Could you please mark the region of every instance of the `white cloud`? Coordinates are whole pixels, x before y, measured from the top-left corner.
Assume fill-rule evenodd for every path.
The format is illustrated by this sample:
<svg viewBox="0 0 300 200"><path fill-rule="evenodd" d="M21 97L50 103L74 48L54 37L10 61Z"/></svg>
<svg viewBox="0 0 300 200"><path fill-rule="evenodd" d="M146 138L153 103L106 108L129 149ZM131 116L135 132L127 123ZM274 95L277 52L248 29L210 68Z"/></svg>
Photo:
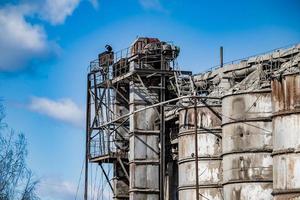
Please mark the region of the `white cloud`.
<svg viewBox="0 0 300 200"><path fill-rule="evenodd" d="M69 123L78 127L83 127L84 123L84 114L83 110L70 99L66 98L67 99L62 99L55 101L47 98L39 97L33 97L29 105L29 109L35 112L46 115L57 120Z"/></svg>
<svg viewBox="0 0 300 200"><path fill-rule="evenodd" d="M98 9L99 5L99 1L97 0L89 0L89 1L95 9Z"/></svg>
<svg viewBox="0 0 300 200"><path fill-rule="evenodd" d="M30 64L39 62L52 57L60 51L59 45L53 41L49 41L47 34L42 23L32 22L38 18L53 25L63 24L68 16L71 16L74 11L82 0L48 0L44 1L32 0L24 0L14 4L12 3L0 4L0 71L11 72L20 71L26 69ZM95 8L98 6L98 0L88 0Z"/></svg>
<svg viewBox="0 0 300 200"><path fill-rule="evenodd" d="M0 71L14 71L20 69L25 68L26 63L30 61L31 59L39 57L39 58L44 57L51 52L51 44L47 40L47 35L44 30L42 26L29 23L25 18L26 16L30 16L34 8L28 5L24 5L14 6L11 5L0 8Z"/></svg>
<svg viewBox="0 0 300 200"><path fill-rule="evenodd" d="M42 199L45 200L74 200L77 194L77 199L83 199L84 189L83 176L80 183L78 187L78 182L76 183L65 180L60 179L62 178L53 177L49 178L42 179L38 184L37 191L38 196ZM89 187L88 192L90 199L96 199L96 197L100 195L103 199L103 200L107 200L111 199L112 196L111 191L108 185L105 181L100 179L100 176L97 176L97 178L96 182L92 186L90 183ZM104 189L101 193L101 187L99 187L99 183L100 183L103 182L103 188Z"/></svg>
<svg viewBox="0 0 300 200"><path fill-rule="evenodd" d="M38 185L37 190L37 194L42 198L40 199L49 200L74 200L75 196L76 196L77 186L75 186L75 184L71 182L59 179L55 179L51 178L50 180L49 178L41 181L40 182ZM80 198L79 198L77 199L82 199Z"/></svg>
<svg viewBox="0 0 300 200"><path fill-rule="evenodd" d="M165 11L160 1L161 0L139 0L140 5L145 9L154 10L161 11Z"/></svg>
<svg viewBox="0 0 300 200"><path fill-rule="evenodd" d="M73 12L79 4L80 2L80 0L46 0L45 4L42 7L40 14L42 18L48 21L53 25L63 24L65 20L68 16L71 16Z"/></svg>

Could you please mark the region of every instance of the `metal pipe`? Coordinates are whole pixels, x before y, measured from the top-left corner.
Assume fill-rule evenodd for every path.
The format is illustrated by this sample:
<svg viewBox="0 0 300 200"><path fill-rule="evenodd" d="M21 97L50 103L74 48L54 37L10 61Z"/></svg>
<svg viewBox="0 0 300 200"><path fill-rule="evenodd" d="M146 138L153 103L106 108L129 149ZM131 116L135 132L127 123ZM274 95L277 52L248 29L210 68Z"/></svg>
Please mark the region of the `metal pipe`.
<svg viewBox="0 0 300 200"><path fill-rule="evenodd" d="M221 46L220 49L220 67L223 67L223 46Z"/></svg>
<svg viewBox="0 0 300 200"><path fill-rule="evenodd" d="M188 96L183 96L176 98L172 99L162 102L150 105L140 109L138 109L130 113L124 115L109 122L105 123L99 126L101 127L106 126L110 124L118 121L122 119L130 116L139 112L141 112L148 109L169 103L183 99L189 98L194 99L192 98L199 99L215 99L219 100L221 98L213 97L204 97L200 96L186 95ZM94 128L97 129L97 128L98 127Z"/></svg>
<svg viewBox="0 0 300 200"><path fill-rule="evenodd" d="M118 156L117 155L117 159L120 164L121 167L128 181L130 181L130 178L128 173L120 157Z"/></svg>
<svg viewBox="0 0 300 200"><path fill-rule="evenodd" d="M111 186L110 180L106 172L105 171L105 170L102 165L102 163L99 163L99 165L106 179L106 180L110 187L114 195L114 190L112 184Z"/></svg>
<svg viewBox="0 0 300 200"><path fill-rule="evenodd" d="M160 179L159 183L160 191L160 200L164 200L164 196L165 170L165 121L164 104L161 104L160 107L160 150ZM166 79L164 74L161 74L161 81L160 98L160 102L164 102L165 100L165 79ZM162 55L161 62L161 70L163 70L165 69L165 65L164 60Z"/></svg>
<svg viewBox="0 0 300 200"><path fill-rule="evenodd" d="M89 79L89 74L87 77L87 89L86 110L86 145L85 162L85 183L84 196L84 200L87 200L88 198L88 163L89 157L90 151L89 153L90 135L90 129L89 131L90 125L90 117L89 119L90 111L90 95L89 90L91 83Z"/></svg>
<svg viewBox="0 0 300 200"><path fill-rule="evenodd" d="M196 200L199 200L199 183L198 166L198 143L197 126L198 121L197 108L197 99L194 99L194 118L195 118L194 122L195 138L195 167L196 173L195 171L196 177L195 177L196 179Z"/></svg>

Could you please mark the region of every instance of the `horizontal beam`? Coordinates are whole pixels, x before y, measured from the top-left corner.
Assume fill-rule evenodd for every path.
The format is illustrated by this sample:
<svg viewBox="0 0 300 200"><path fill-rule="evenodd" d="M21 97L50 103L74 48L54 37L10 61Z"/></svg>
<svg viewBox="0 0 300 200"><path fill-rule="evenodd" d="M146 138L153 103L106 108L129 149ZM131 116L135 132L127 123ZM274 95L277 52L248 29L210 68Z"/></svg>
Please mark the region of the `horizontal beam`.
<svg viewBox="0 0 300 200"><path fill-rule="evenodd" d="M111 121L103 124L96 128L94 129L98 129L105 126L109 125L118 121L124 118L128 117L132 115L143 111L149 109L153 108L170 103L176 101L187 98L196 99L219 99L217 100L221 99L217 97L204 97L200 96L186 95L188 96L183 96L169 100L162 102L161 102L151 105L145 107L140 109L138 109L132 112L119 117L114 120Z"/></svg>

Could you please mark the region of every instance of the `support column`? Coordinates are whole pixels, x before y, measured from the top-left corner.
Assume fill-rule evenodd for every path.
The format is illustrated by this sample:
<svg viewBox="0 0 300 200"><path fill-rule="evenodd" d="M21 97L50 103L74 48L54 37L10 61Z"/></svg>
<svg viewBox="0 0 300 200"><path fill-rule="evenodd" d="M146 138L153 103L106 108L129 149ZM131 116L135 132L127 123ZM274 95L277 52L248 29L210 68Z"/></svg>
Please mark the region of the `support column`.
<svg viewBox="0 0 300 200"><path fill-rule="evenodd" d="M130 200L159 200L159 149L158 145L159 139L159 128L155 123L159 118L156 108L151 108L134 114L130 116L130 141L129 148L130 150L129 155L130 177ZM139 82L131 81L130 84L130 112L143 108L151 104L144 95L143 88Z"/></svg>

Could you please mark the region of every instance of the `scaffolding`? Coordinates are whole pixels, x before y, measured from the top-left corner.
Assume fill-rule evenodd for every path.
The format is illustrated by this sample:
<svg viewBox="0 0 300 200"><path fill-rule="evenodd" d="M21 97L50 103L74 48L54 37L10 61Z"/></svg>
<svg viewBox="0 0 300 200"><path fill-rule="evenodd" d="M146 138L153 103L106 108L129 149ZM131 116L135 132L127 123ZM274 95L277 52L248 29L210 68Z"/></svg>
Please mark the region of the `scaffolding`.
<svg viewBox="0 0 300 200"><path fill-rule="evenodd" d="M91 62L87 79L87 136L86 141L87 147L86 158L86 165L87 167L89 162L99 164L109 163L114 165L114 179L115 183L111 184L107 174L106 176L114 195L114 199L129 199L129 193L137 199L139 195L150 195L159 196L162 200L164 195L165 159L165 144L166 126L165 113L173 109L177 102L172 101L167 105L161 103L180 96L193 90L193 84L191 78L191 72L179 70L176 60L179 53L179 48L170 43L162 42L155 38L139 38L134 42L132 46L117 52L113 52L111 46L106 46L107 50L99 55L97 59ZM140 166L148 168L155 171L152 175L160 178L153 185L145 187L141 186L138 179L143 177L130 179L130 172L135 173L128 168L139 168ZM139 158L135 155L139 149L134 150L130 152L130 146L141 144L147 148L145 158ZM86 185L85 199L87 199L88 189ZM88 168L86 167L86 174L88 173ZM145 121L141 116L146 117ZM105 174L105 169L101 167ZM155 152L155 156L151 154ZM153 156L150 160L149 156Z"/></svg>

